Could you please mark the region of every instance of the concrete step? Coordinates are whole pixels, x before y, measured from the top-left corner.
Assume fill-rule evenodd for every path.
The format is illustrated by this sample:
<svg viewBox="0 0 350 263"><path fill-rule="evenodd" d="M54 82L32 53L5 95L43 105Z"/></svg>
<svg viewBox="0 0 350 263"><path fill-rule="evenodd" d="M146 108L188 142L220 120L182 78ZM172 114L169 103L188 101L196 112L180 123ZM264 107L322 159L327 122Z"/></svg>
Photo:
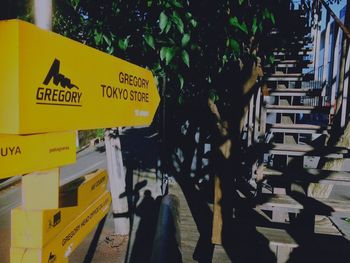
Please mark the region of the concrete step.
<svg viewBox="0 0 350 263"><path fill-rule="evenodd" d="M299 224L294 227L287 226L283 227L279 225L276 227L269 226L265 227L256 227L256 231L263 237L264 240L258 245L264 247L264 245L259 245L266 243L266 248L268 245L268 251L271 251L275 257L273 260L269 259L264 260L266 257L264 253L259 257L259 262L276 262L280 263L295 262L348 262L345 260L335 260L335 258L344 259L349 258L349 242L344 238L340 232L328 218L323 216L316 216L316 220L313 233L306 232L303 225ZM322 222L318 222L318 218L322 218ZM214 261L218 263L223 261Z"/></svg>
<svg viewBox="0 0 350 263"><path fill-rule="evenodd" d="M280 195L262 194L259 200L257 200L256 208L263 210L283 212L298 213L305 209L309 212L318 215L332 216L337 215L350 215L350 202L346 201L318 198L312 198L304 196L298 195L294 195L293 194L294 198L290 196L286 195Z"/></svg>
<svg viewBox="0 0 350 263"><path fill-rule="evenodd" d="M275 59L275 66L282 67L304 67L309 65L313 63L311 62L313 61L300 59L296 60L291 60Z"/></svg>
<svg viewBox="0 0 350 263"><path fill-rule="evenodd" d="M262 227L256 227L256 230L268 240L269 244L269 246L277 246L280 248L282 247L295 248L299 246L297 243L289 233L285 229L281 229Z"/></svg>
<svg viewBox="0 0 350 263"><path fill-rule="evenodd" d="M274 56L278 56L291 55L304 56L311 55L312 53L312 49L302 49L300 50L284 50L274 51L273 54Z"/></svg>
<svg viewBox="0 0 350 263"><path fill-rule="evenodd" d="M296 51L311 52L313 50L312 46L307 46L297 45L299 46L293 45L288 45L286 49L286 47L278 47L274 48L273 52L291 52Z"/></svg>
<svg viewBox="0 0 350 263"><path fill-rule="evenodd" d="M342 172L325 170L317 169L308 169L304 168L298 169L289 168L291 169L278 170L271 168L264 167L262 174L262 178L259 178L259 180L264 180L266 179L270 181L297 182L318 183L323 184L342 185L346 186L350 186L350 172Z"/></svg>
<svg viewBox="0 0 350 263"><path fill-rule="evenodd" d="M314 147L310 145L294 144L287 144L273 143L271 144L266 144L267 152L270 154L278 155L293 156L316 156L328 158L343 158L349 156L349 150L345 148L337 147Z"/></svg>
<svg viewBox="0 0 350 263"><path fill-rule="evenodd" d="M307 96L311 97L314 96L318 96L321 94L322 90L320 89L304 89L296 88L298 89L288 88L279 88L275 89L270 89L269 94L271 96L286 96L290 97L297 96Z"/></svg>
<svg viewBox="0 0 350 263"><path fill-rule="evenodd" d="M328 133L327 127L323 127L319 125L303 124L291 124L277 123L275 124L268 124L267 127L269 131L277 133L287 133L308 134L323 134L327 135Z"/></svg>
<svg viewBox="0 0 350 263"><path fill-rule="evenodd" d="M271 73L265 76L264 77L266 81L305 81L312 80L314 76L310 74L294 73Z"/></svg>
<svg viewBox="0 0 350 263"><path fill-rule="evenodd" d="M266 112L269 113L284 113L288 114L288 113L292 114L305 113L303 114L320 113L328 113L330 109L329 107L312 106L300 105L266 105Z"/></svg>

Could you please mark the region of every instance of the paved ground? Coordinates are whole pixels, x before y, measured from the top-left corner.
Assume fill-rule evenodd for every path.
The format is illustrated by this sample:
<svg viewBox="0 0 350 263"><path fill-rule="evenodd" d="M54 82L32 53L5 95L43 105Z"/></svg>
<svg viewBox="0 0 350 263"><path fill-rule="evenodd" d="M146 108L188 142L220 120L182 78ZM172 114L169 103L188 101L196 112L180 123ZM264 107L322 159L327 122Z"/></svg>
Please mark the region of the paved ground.
<svg viewBox="0 0 350 263"><path fill-rule="evenodd" d="M145 214L135 212L133 219L133 223L130 238L127 236L120 236L114 235L114 226L112 213L109 213L108 215L97 245L92 262L116 263L133 262L143 262L133 259L138 255L142 255L144 258L151 255L144 255L144 253L151 252L150 248L146 249L144 248L148 245L152 245L152 236L148 236L140 232L140 230L146 222L147 228L152 224L156 224L156 217L152 222L148 222ZM155 200L160 194L160 190L159 181L155 180L155 174L140 172L141 171L134 173L134 181L133 185L139 184L146 185L136 194L140 197L133 198L136 203L136 211L142 207L146 200ZM79 263L83 262L96 231L97 227L95 229L69 258L70 262ZM139 242L144 244L142 246L138 246ZM152 211L148 211L152 216ZM151 192L151 196L147 195Z"/></svg>
<svg viewBox="0 0 350 263"><path fill-rule="evenodd" d="M126 171L129 176L128 184L133 186L132 189L139 189L130 196L131 207L134 213L132 229L130 237L113 235L114 227L112 215L108 214L107 219L100 236L92 262L129 262L133 263L140 262L146 262L150 256L151 246L154 235L153 231L157 220L157 197L161 195L160 180L156 180L155 173L157 148L153 139L145 140L141 135L144 131L135 130L122 142ZM178 185L174 181L170 186L169 192L177 195L180 201L181 231L182 238L181 247L183 255L183 262L198 262L192 259L200 235L185 198ZM20 183L0 192L0 247L1 263L9 263L10 231L10 210L20 204ZM73 165L62 168L61 184L62 184L90 171L100 168L106 168L105 152L90 148L79 153L77 163ZM70 257L70 262L78 263L83 262L95 233L95 229L78 249ZM331 197L346 200L350 200L350 191L345 187L335 187ZM213 262L230 262L222 248L218 246L214 249ZM350 236L350 225L342 218L334 218L334 222L342 229L345 235ZM152 133L147 136L151 137Z"/></svg>

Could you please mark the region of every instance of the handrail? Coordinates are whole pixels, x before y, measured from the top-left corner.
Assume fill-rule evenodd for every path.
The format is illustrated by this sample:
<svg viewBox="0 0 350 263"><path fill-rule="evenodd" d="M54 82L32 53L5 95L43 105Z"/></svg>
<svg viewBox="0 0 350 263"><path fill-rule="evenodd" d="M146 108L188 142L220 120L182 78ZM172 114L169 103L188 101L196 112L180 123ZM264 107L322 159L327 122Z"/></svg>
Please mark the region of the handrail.
<svg viewBox="0 0 350 263"><path fill-rule="evenodd" d="M319 0L326 9L330 14L334 20L343 31L347 37L349 40L350 38L350 32L349 30L343 23L335 14L332 10L324 0Z"/></svg>

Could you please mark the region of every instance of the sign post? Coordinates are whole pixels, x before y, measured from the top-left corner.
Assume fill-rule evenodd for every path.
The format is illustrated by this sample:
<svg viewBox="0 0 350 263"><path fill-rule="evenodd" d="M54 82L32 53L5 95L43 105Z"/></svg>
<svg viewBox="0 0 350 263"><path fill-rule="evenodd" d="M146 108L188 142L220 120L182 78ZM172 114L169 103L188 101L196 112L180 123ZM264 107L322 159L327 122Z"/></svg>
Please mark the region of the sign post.
<svg viewBox="0 0 350 263"><path fill-rule="evenodd" d="M115 132L119 133L118 129L107 129L105 133L105 142L107 161L107 167L109 176L110 184L110 189L112 197L112 205L114 220L115 234L122 235L128 235L130 230L130 218L126 216L129 212L128 203L126 197L122 198L120 197L122 193L126 191L125 174L122 157L121 149L121 145L119 136L115 137L114 131Z"/></svg>
<svg viewBox="0 0 350 263"><path fill-rule="evenodd" d="M0 64L0 135L0 146L1 150L0 163L3 169L0 173L0 178L42 170L47 170L26 175L23 181L23 204L21 209L12 211L12 219L24 232L12 231L14 237L11 249L11 262L67 262L69 255L83 239L106 214L112 198L113 211L117 216L115 220L116 233L124 235L129 234L129 219L117 215L128 213L127 199L121 200L119 195L125 191L125 177L119 140L111 139L106 133L106 149L112 197L109 192L102 191L89 203L76 205L70 208L60 206L58 196L59 182L59 169L55 168L75 161L75 133L66 131L114 127L150 125L160 100L153 76L150 71L49 31L44 30L29 23L18 20L0 21L0 56L3 60ZM49 215L50 221L49 229L54 228L61 223L61 216L65 215L65 221L74 214L75 218L69 225L61 225L62 231L46 236L38 237L38 246L31 248L28 242L29 232L25 229L30 219L35 221L36 228L39 232L44 229L44 218ZM46 194L46 200L40 200L39 191ZM45 180L49 186L46 190L42 186ZM83 196L85 189L77 193Z"/></svg>

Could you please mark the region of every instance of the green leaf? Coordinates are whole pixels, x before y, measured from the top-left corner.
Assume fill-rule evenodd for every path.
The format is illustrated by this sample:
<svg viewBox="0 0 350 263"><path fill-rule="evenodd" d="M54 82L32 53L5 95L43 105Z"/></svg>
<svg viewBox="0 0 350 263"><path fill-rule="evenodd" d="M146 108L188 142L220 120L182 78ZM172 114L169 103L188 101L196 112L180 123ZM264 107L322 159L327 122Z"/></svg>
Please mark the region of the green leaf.
<svg viewBox="0 0 350 263"><path fill-rule="evenodd" d="M270 12L266 7L263 11L263 19L270 19L271 12L270 14Z"/></svg>
<svg viewBox="0 0 350 263"><path fill-rule="evenodd" d="M105 35L103 35L103 39L104 39L108 46L111 46L111 40Z"/></svg>
<svg viewBox="0 0 350 263"><path fill-rule="evenodd" d="M271 64L274 64L275 61L275 57L272 55L271 54L268 58L268 62Z"/></svg>
<svg viewBox="0 0 350 263"><path fill-rule="evenodd" d="M273 13L271 13L270 16L271 21L273 24L274 26L276 24L275 17Z"/></svg>
<svg viewBox="0 0 350 263"><path fill-rule="evenodd" d="M183 76L179 74L178 76L180 84L180 88L182 91L184 84L184 80Z"/></svg>
<svg viewBox="0 0 350 263"><path fill-rule="evenodd" d="M233 51L235 56L239 56L240 54L240 46L238 42L234 39L232 39L234 38L230 39L230 45Z"/></svg>
<svg viewBox="0 0 350 263"><path fill-rule="evenodd" d="M97 30L95 30L94 33L94 37L95 43L96 45L100 45L102 41L102 33L97 32Z"/></svg>
<svg viewBox="0 0 350 263"><path fill-rule="evenodd" d="M191 19L192 18L192 14L188 12L187 11L185 15L187 19Z"/></svg>
<svg viewBox="0 0 350 263"><path fill-rule="evenodd" d="M161 34L167 25L168 23L168 16L163 12L161 12L159 19L159 26L161 30Z"/></svg>
<svg viewBox="0 0 350 263"><path fill-rule="evenodd" d="M190 67L189 55L187 51L185 50L183 50L181 54L182 59L185 64L189 67Z"/></svg>
<svg viewBox="0 0 350 263"><path fill-rule="evenodd" d="M156 63L152 69L153 72L156 72L162 69L160 63Z"/></svg>
<svg viewBox="0 0 350 263"><path fill-rule="evenodd" d="M232 26L236 26L239 25L238 18L237 17L233 17L232 19L232 16L229 20L229 22Z"/></svg>
<svg viewBox="0 0 350 263"><path fill-rule="evenodd" d="M160 56L162 62L164 59L168 48L166 47L162 47L160 51Z"/></svg>
<svg viewBox="0 0 350 263"><path fill-rule="evenodd" d="M118 41L118 45L120 49L125 51L128 47L129 42L129 38L128 37L124 39L121 39Z"/></svg>
<svg viewBox="0 0 350 263"><path fill-rule="evenodd" d="M214 103L219 100L219 97L216 90L212 89L210 89L208 93L208 96Z"/></svg>
<svg viewBox="0 0 350 263"><path fill-rule="evenodd" d="M184 97L181 93L178 98L178 103L181 105L185 104L184 103Z"/></svg>
<svg viewBox="0 0 350 263"><path fill-rule="evenodd" d="M226 64L228 61L227 55L226 54L222 56L222 65Z"/></svg>
<svg viewBox="0 0 350 263"><path fill-rule="evenodd" d="M244 21L241 25L240 23L239 29L241 29L241 31L242 31L247 34L248 34L248 30L247 26L245 22Z"/></svg>
<svg viewBox="0 0 350 263"><path fill-rule="evenodd" d="M107 53L109 54L113 54L114 50L114 47L112 46L108 46L107 49Z"/></svg>
<svg viewBox="0 0 350 263"><path fill-rule="evenodd" d="M170 43L171 45L175 45L175 41L171 38L169 38L171 37L167 38L167 43Z"/></svg>
<svg viewBox="0 0 350 263"><path fill-rule="evenodd" d="M151 7L152 5L152 0L148 0L147 3L147 7Z"/></svg>
<svg viewBox="0 0 350 263"><path fill-rule="evenodd" d="M195 19L191 19L191 21L190 22L193 27L196 28L198 23L197 22Z"/></svg>
<svg viewBox="0 0 350 263"><path fill-rule="evenodd" d="M78 7L80 0L72 0L71 2L74 9L76 9Z"/></svg>
<svg viewBox="0 0 350 263"><path fill-rule="evenodd" d="M171 27L171 23L169 22L166 27L165 29L165 33L168 33Z"/></svg>
<svg viewBox="0 0 350 263"><path fill-rule="evenodd" d="M257 19L255 16L253 19L252 26L251 30L253 35L255 35L257 31L258 28L257 23Z"/></svg>
<svg viewBox="0 0 350 263"><path fill-rule="evenodd" d="M229 20L229 22L233 27L238 28L245 33L248 34L248 31L246 23L244 21L241 25L241 22L240 24L237 17L233 17L232 19L232 16Z"/></svg>
<svg viewBox="0 0 350 263"><path fill-rule="evenodd" d="M155 50L155 42L153 36L149 34L146 34L144 37L144 38L146 42L151 48Z"/></svg>
<svg viewBox="0 0 350 263"><path fill-rule="evenodd" d="M239 5L242 5L244 1L245 0L239 0Z"/></svg>
<svg viewBox="0 0 350 263"><path fill-rule="evenodd" d="M190 35L188 34L184 34L181 40L181 43L182 47L185 47L188 43L190 39Z"/></svg>
<svg viewBox="0 0 350 263"><path fill-rule="evenodd" d="M261 34L263 31L263 26L262 22L259 22L258 28Z"/></svg>
<svg viewBox="0 0 350 263"><path fill-rule="evenodd" d="M172 19L180 33L183 33L184 31L184 25L182 20L177 13L177 12L174 11L172 15Z"/></svg>
<svg viewBox="0 0 350 263"><path fill-rule="evenodd" d="M173 6L180 8L184 8L183 7L182 3L179 2L175 0L172 1Z"/></svg>
<svg viewBox="0 0 350 263"><path fill-rule="evenodd" d="M165 61L167 66L170 63L173 58L175 54L175 50L172 48L167 48L165 56Z"/></svg>

